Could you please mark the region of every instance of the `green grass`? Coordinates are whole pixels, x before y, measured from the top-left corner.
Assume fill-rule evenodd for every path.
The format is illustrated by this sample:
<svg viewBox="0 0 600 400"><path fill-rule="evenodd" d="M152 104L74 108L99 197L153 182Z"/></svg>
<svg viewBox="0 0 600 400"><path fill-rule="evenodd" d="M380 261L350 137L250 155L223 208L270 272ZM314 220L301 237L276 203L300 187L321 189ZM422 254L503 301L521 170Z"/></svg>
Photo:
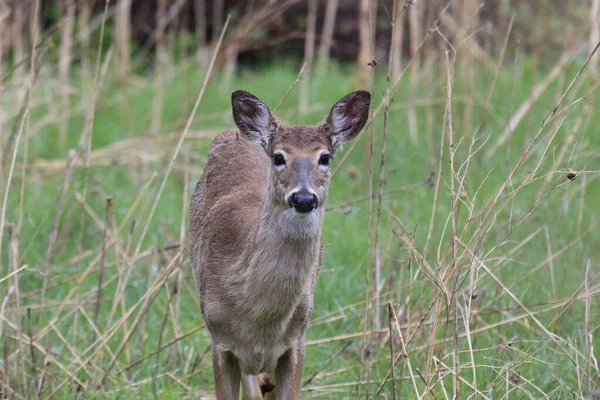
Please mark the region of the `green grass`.
<svg viewBox="0 0 600 400"><path fill-rule="evenodd" d="M456 169L467 159L472 138L481 135L474 148L487 143L472 157L463 201L457 201L457 232L464 232L463 243L486 231L473 250L502 283L498 284L460 247L457 270L447 282L449 294L457 276L459 285L447 309L436 283L451 263L449 158L446 140L442 174L425 265L420 256L426 245L436 189L426 181L432 172L435 185L440 139L444 131L445 70L442 64L422 73L414 99L409 96L409 75L404 77L396 91L389 116L384 191L419 184L383 197L381 232L381 331L373 336L371 353L361 355L368 254L369 201L361 201L327 214L324 228L325 256L315 295L314 322L308 331L304 378L312 376L352 339L352 344L305 386L305 397L355 398L358 380L367 381L367 360L373 360L370 390L372 395L390 368L387 303L393 301L400 325L412 324L402 331L419 393L425 393L424 379L435 373L433 393L438 399L453 393L453 304L457 301L464 310L471 294L469 269L473 271L477 293L469 323L472 351L465 336L458 337L460 375L470 386L474 381L471 355L475 363L477 389L491 399L584 396L600 384L586 341L586 329L594 349L600 348L598 336L600 233L598 228L600 120L594 110L599 98L592 77L585 72L566 98L563 107L583 95L587 98L548 124L505 192L516 191L494 206L482 229L477 229L480 218L467 222L470 206L474 217L489 210L492 200L582 63L573 62L532 107L506 143L489 157L485 154L546 71L533 71L528 60L502 67L484 129L477 131L495 69L477 64L475 77L455 77L452 108ZM184 283L174 295L178 275L172 274L160 287L102 386L99 382L144 304L140 304L85 367L79 368L100 345L93 345L93 329L86 316L94 316L104 231L81 206L75 195L84 191L86 168L77 166L65 195L44 308L40 309L40 292L47 264L48 241L59 199L68 148L78 149L92 86L78 74L73 75L74 92L67 144L58 145L60 104L52 69L36 82L29 122L20 143L7 206L6 223L22 224L13 241L19 254L10 253L7 230L2 244L1 276L25 264L29 267L0 284L0 294L5 302L0 348L8 345L10 387L23 397L35 391L47 350L52 355L45 368L44 397L50 394L74 371L83 388L72 379L58 391L56 398L71 399L82 389L87 398L133 399L148 398L172 399L212 390L208 330L201 329L129 369L124 368L203 323L187 256L177 260L182 218L187 223L186 203L199 176L211 138L205 137L234 126L230 114L230 90L240 88L252 92L274 109L294 81L299 67L290 62L241 71L228 88L221 82L219 70L209 84L189 134L140 246L142 257L131 262L168 163L203 80L203 72L194 64L177 64L167 81L160 132L150 133L154 75L119 82L110 73L99 92L93 127L92 154L122 140L139 137L136 145L89 161L86 204L104 222L107 196L113 197L115 226L125 225L107 248L98 329L104 335L159 281L159 275L174 261ZM313 124L323 119L335 101L355 88L352 68L337 65L324 77L311 77L311 113L297 114L297 88L287 99L277 114L291 124ZM332 206L369 194L368 128L333 180L328 205ZM398 398L416 398L405 359L396 368ZM378 177L384 112L374 119L374 176ZM132 273L114 317L110 317L118 279ZM14 89L5 89L4 113L14 115L19 106ZM416 105L418 141L409 140L408 105ZM380 68L376 81L374 105L379 104L385 91L384 67ZM124 220L137 196L154 173L158 174L128 220ZM3 124L5 143L10 129L22 121L16 116ZM561 171L518 188L537 167L536 177ZM586 319L586 268L589 264L589 315ZM54 321L55 313L71 289L75 293ZM24 142L28 141L27 169L22 180ZM465 383L460 385L462 399L474 391ZM566 177L568 168L581 173L572 183ZM474 93L466 92L465 79L474 79ZM2 174L2 194L8 178L8 161ZM431 354L448 366L431 367ZM335 169L350 148L349 144L333 163ZM466 332L458 310L458 335ZM93 263L96 270L75 283ZM549 141L562 117L566 118L553 140ZM566 155L557 166L552 165L564 148ZM472 103L472 121L462 118ZM382 390L391 398L392 387L389 381ZM159 138L174 132L173 140L159 142ZM396 355L402 347L394 333ZM18 291L6 295L18 280ZM556 335L553 341L539 325ZM552 254L552 261L534 269ZM57 329L45 334L49 324ZM378 211L374 200L372 219ZM30 349L29 332L35 337Z"/></svg>

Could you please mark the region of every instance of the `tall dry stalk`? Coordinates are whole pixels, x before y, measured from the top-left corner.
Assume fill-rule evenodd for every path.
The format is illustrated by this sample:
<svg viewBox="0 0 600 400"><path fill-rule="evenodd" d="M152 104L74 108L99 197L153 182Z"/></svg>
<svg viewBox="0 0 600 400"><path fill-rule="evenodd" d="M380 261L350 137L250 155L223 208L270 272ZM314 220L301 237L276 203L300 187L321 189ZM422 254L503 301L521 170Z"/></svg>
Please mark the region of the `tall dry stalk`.
<svg viewBox="0 0 600 400"><path fill-rule="evenodd" d="M600 42L600 25L599 27L600 19L600 0L591 0L590 15L590 23L589 48L590 53L596 44L596 43ZM590 61L590 69L595 76L598 76L598 71L597 67L598 63L598 56L594 56Z"/></svg>
<svg viewBox="0 0 600 400"><path fill-rule="evenodd" d="M510 117L504 130L498 134L494 142L488 146L484 155L486 159L490 157L509 140L512 133L519 125L525 116L531 115L530 111L555 79L560 75L577 54L573 51L563 54L548 73L544 77L532 90L529 97L524 101Z"/></svg>
<svg viewBox="0 0 600 400"><path fill-rule="evenodd" d="M515 15L512 15L509 21L504 40L499 57L497 64L496 70L484 105L482 109L479 119L480 128L483 132L486 126L487 117L491 104L492 97L495 89L499 74L504 61L504 56L512 29Z"/></svg>
<svg viewBox="0 0 600 400"><path fill-rule="evenodd" d="M392 41L391 47L392 57L392 76L394 80L400 76L402 69L402 54L404 38L405 14L406 13L402 12L396 16L396 20L394 24L393 34L391 39ZM407 2L403 8L403 11L409 3Z"/></svg>
<svg viewBox="0 0 600 400"><path fill-rule="evenodd" d="M256 1L247 1L245 9L242 19L238 22L235 30L224 51L225 55L225 64L223 68L223 77L220 84L221 90L225 91L231 89L231 82L235 74L237 67L238 55L243 50L245 43L252 42L252 31L257 28L267 30L269 24L278 20L281 12L295 3L300 2L300 0L284 1L277 4L272 0L262 2L258 2L261 6L257 7Z"/></svg>
<svg viewBox="0 0 600 400"><path fill-rule="evenodd" d="M396 357L395 356L394 346L395 338L392 319L393 319L393 303L389 301L388 306L388 320L389 336L390 358L391 363L390 367L392 383L392 395L393 400L398 400L396 384L395 361Z"/></svg>
<svg viewBox="0 0 600 400"><path fill-rule="evenodd" d="M12 288L14 288L14 302L17 310L21 309L21 296L19 278L19 274L14 271L19 271L19 232L17 227L12 223L8 225L8 232L9 250L8 259L9 269L12 274ZM17 362L11 366L18 377L22 378L23 394L28 398L28 390L29 386L27 370L25 368L24 350L25 346L23 327L23 320L16 311L14 321L14 330L16 331L17 345L19 349L17 356Z"/></svg>
<svg viewBox="0 0 600 400"><path fill-rule="evenodd" d="M100 33L100 40L95 63L95 71L93 87L90 100L88 107L84 126L79 139L80 153L85 161L82 197L82 206L80 215L79 232L77 244L79 258L78 259L78 266L79 274L82 274L82 265L84 246L85 206L87 199L88 186L89 180L90 156L92 145L92 140L94 128L95 114L101 78L105 75L108 64L106 61L110 61L112 52L108 52L105 57L104 70L102 70L100 61L102 56L105 29L109 2L107 1L104 8ZM73 345L75 345L77 338L77 326L79 313L76 313L73 322ZM76 301L77 307L79 307L80 301L80 291L78 286ZM125 69L119 72L124 73Z"/></svg>
<svg viewBox="0 0 600 400"><path fill-rule="evenodd" d="M254 2L247 3L246 12L237 23L234 31L228 41L228 44L225 50L225 57L227 61L225 65L223 75L220 86L222 90L229 90L230 86L230 82L234 74L237 63L237 57L240 52L257 45L254 34L258 30L267 30L278 23L282 14L287 10L302 0L285 0L278 2L269 1L263 4L259 7L253 8L250 5L254 6Z"/></svg>
<svg viewBox="0 0 600 400"><path fill-rule="evenodd" d="M390 45L388 53L387 71L386 78L386 89L384 101L383 135L382 133L379 173L379 185L377 199L377 210L375 230L374 255L374 280L373 278L374 291L373 295L374 329L379 329L382 325L382 321L380 316L381 308L381 301L380 294L383 287L381 280L381 269L382 261L381 257L380 240L381 217L383 193L385 178L385 168L389 110L391 101L391 93L393 62L395 46L393 38L395 37L398 26L399 17L406 7L399 9L398 4L398 0L394 0L390 18L391 30Z"/></svg>
<svg viewBox="0 0 600 400"><path fill-rule="evenodd" d="M29 60L29 80L26 88L27 90L25 109L23 116L25 123L25 133L23 151L21 178L21 185L19 193L19 200L18 223L16 228L12 228L16 231L15 237L21 231L24 212L24 206L26 179L27 177L25 173L28 161L28 150L30 131L30 119L29 117L33 99L33 88L37 72L36 60L37 42L39 33L38 28L38 20L40 5L40 0L35 0L33 12L33 20L31 24L33 28L32 35L32 43L31 52ZM25 368L24 356L23 320L19 321L17 316L17 330L19 337L19 354L18 358L21 362L21 370L19 374L23 376L24 395L28 396L29 386L33 383L25 378L28 374ZM18 273L14 272L14 286L17 309L20 309L21 298L21 293ZM13 264L14 271L18 270L19 262L19 250L18 237L14 243L10 240L14 259ZM15 145L14 154L18 153L18 146Z"/></svg>
<svg viewBox="0 0 600 400"><path fill-rule="evenodd" d="M422 3L420 2L410 7L408 11L409 28L410 38L409 42L410 46L410 53L412 62L409 71L410 75L409 96L411 105L408 109L408 121L409 135L411 140L415 145L418 141L418 125L416 109L412 104L415 104L419 82L420 62L418 55L419 44L421 40L421 33L420 10L422 7Z"/></svg>
<svg viewBox="0 0 600 400"><path fill-rule="evenodd" d="M216 44L215 50L204 81L184 129L181 135L165 172L162 182L152 206L149 216L135 251L136 256L139 252L144 238L147 232L151 221L175 161L180 151L202 98L203 98L206 87L211 77L212 70L224 36L226 30L229 24L230 16L228 16L218 40ZM137 317L126 338L119 347L109 366L105 371L101 381L104 382L115 363L119 355L123 350L139 321ZM138 315L139 316L145 313L146 305ZM180 256L185 249L180 249ZM145 302L145 305L149 303Z"/></svg>
<svg viewBox="0 0 600 400"><path fill-rule="evenodd" d="M336 16L339 0L328 0L326 3L326 7L324 24L321 36L321 41L319 49L318 63L317 72L322 76L327 73L331 47L333 42L333 36L335 28Z"/></svg>
<svg viewBox="0 0 600 400"><path fill-rule="evenodd" d="M131 71L131 19L131 0L119 0L116 6L115 20L116 42L117 61L118 74L121 79L127 79Z"/></svg>
<svg viewBox="0 0 600 400"><path fill-rule="evenodd" d="M391 92L394 93L403 77L406 72L410 69L417 58L421 53L424 46L435 31L435 27L439 24L441 19L448 10L450 3L448 3L444 8L440 10L438 19L434 20L430 28L425 35L417 48L415 56L410 59L400 76L394 80L394 82L391 87ZM332 176L336 175L354 150L359 143L363 133L370 127L375 116L379 115L384 106L384 102L383 99L373 112L372 116L363 129L345 153L332 172ZM371 106L372 110L375 107ZM391 97L394 99L395 95ZM408 3L412 4L414 3L410 2Z"/></svg>
<svg viewBox="0 0 600 400"><path fill-rule="evenodd" d="M212 34L211 39L213 44L217 42L221 33L223 25L224 9L224 0L212 0L212 21L211 19L212 26Z"/></svg>
<svg viewBox="0 0 600 400"><path fill-rule="evenodd" d="M117 65L117 76L121 81L127 81L132 71L131 50L131 5L133 0L118 0L115 9L115 42ZM131 106L128 100L129 96L128 91L124 91L125 100L121 111L122 119L128 121L127 128L128 133L131 127ZM90 75L88 80L91 84L89 89L92 94L90 98L94 96L93 92L96 90L94 76L98 71L90 71Z"/></svg>
<svg viewBox="0 0 600 400"><path fill-rule="evenodd" d="M470 36L477 26L478 22L478 18L479 0L463 0L459 3L458 28L455 36L457 40L455 47L459 49L457 59L458 63L457 67L460 72L460 79L461 95L471 98L474 98L475 82L475 69L476 61L471 50L475 40L474 38ZM464 103L463 114L463 127L461 136L471 134L473 117L474 101Z"/></svg>
<svg viewBox="0 0 600 400"><path fill-rule="evenodd" d="M454 374L454 399L460 399L460 394L459 348L458 339L458 317L457 313L458 303L458 298L457 294L459 287L458 283L460 275L458 263L458 252L457 229L458 211L457 207L455 163L454 159L456 148L453 132L452 103L452 93L454 81L454 71L456 52L453 52L452 60L449 55L449 51L445 51L446 61L447 79L446 86L447 94L446 119L445 117L446 125L444 128L447 134L448 141L450 176L450 210L451 230L450 234L451 252L452 259L448 275L455 273L452 295L453 303L449 305L453 310L453 338L454 350L453 354Z"/></svg>
<svg viewBox="0 0 600 400"><path fill-rule="evenodd" d="M67 192L70 186L73 172L73 169L78 158L77 152L73 150L69 151L65 173L59 194L59 198L49 235L48 236L48 243L46 253L46 263L43 278L40 299L40 304L43 308L45 301L45 297L50 273L50 269L54 261L56 241L58 237L58 232L60 223L64 209L64 203Z"/></svg>
<svg viewBox="0 0 600 400"><path fill-rule="evenodd" d="M28 35L26 11L27 5L25 1L13 1L11 9L11 14L9 20L11 24L12 56L15 61L15 65L13 73L13 81L17 83L16 100L16 104L20 104L25 95L26 89L26 85L22 84L26 73L26 63L24 61L27 54L27 39Z"/></svg>
<svg viewBox="0 0 600 400"><path fill-rule="evenodd" d="M30 73L28 85L24 88L27 95L20 121L20 127L16 135L11 164L9 170L0 217L0 261L2 258L2 240L4 229L9 190L10 192L11 182L15 167L15 163L19 149L19 143L25 127L28 122L31 107L33 87L36 75L36 64L37 36L38 32L34 29L33 34L33 45L31 49L30 66ZM22 211L25 182L25 168L22 172L21 182L19 214L19 229L21 224L23 214ZM37 27L37 19L40 0L35 0L33 27ZM25 167L27 163L28 134L30 129L27 129L27 133L24 141L25 143L23 161ZM22 3L21 5L16 8L22 9ZM17 298L18 296L18 287L17 290Z"/></svg>
<svg viewBox="0 0 600 400"><path fill-rule="evenodd" d="M98 275L98 284L96 305L93 318L94 324L97 329L98 325L98 319L100 311L100 306L102 299L103 282L103 278L105 267L105 262L107 249L108 233L108 229L110 218L113 208L113 198L109 196L106 200L105 213L104 226L102 244L100 263L100 269ZM95 332L92 340L95 341Z"/></svg>
<svg viewBox="0 0 600 400"><path fill-rule="evenodd" d="M316 23L318 4L318 0L308 0L308 12L307 19L306 36L304 48L304 65L308 66L309 71L311 71L314 57L315 39ZM299 91L299 112L303 114L307 113L309 108L310 75L304 77L300 82Z"/></svg>
<svg viewBox="0 0 600 400"><path fill-rule="evenodd" d="M369 87L369 82L371 69L369 65L373 59L372 49L374 48L374 35L371 35L370 29L376 19L377 2L373 2L369 0L360 0L359 7L359 49L357 61L358 66L357 71L357 88L362 89Z"/></svg>
<svg viewBox="0 0 600 400"><path fill-rule="evenodd" d="M365 357L367 357L367 368L366 381L370 383L373 365L374 347L374 336L370 334L367 341L367 330L374 331L376 313L373 307L376 289L379 281L373 261L374 259L372 250L373 244L373 206L374 194L373 190L374 164L374 116L374 108L372 105L369 110L371 123L369 127L368 163L369 167L369 190L367 244L367 253L365 283L365 299L364 303L362 341L360 357L360 368L357 395L359 399L361 395L361 386ZM368 34L369 53L371 61L367 64L370 68L370 83L371 103L374 99L375 87L375 70L376 64L374 61L375 56L374 37L376 30L375 19L377 2L370 2L367 8ZM369 399L370 389L368 383L366 386L365 397Z"/></svg>
<svg viewBox="0 0 600 400"><path fill-rule="evenodd" d="M141 251L141 247L149 229L153 217L176 159L181 149L186 136L191 126L194 117L205 92L206 88L211 77L213 67L217 56L220 50L221 44L230 20L231 16L228 16L224 25L220 36L218 40L202 86L194 104L192 111L188 119L167 167L154 201L150 210L147 220L137 244L133 255L126 268L126 274L122 281L121 288L117 288L117 298L122 297L123 291L128 282L135 262ZM139 321L137 318L129 331L127 339L120 345L111 363L103 376L102 381L106 379L111 368L115 365L118 356L124 349L127 345L130 336L135 330ZM153 294L150 290L144 300L144 309L138 316L143 316L148 306L148 301L154 301L150 298ZM184 249L181 249L180 255L181 255Z"/></svg>
<svg viewBox="0 0 600 400"><path fill-rule="evenodd" d="M2 207L0 213L0 243L2 243L3 235L4 234L6 210L8 205L8 195L10 191L15 165L16 160L18 152L20 140L24 129L26 118L29 112L29 109L26 109L21 119L20 123L20 127L17 134L15 141L11 163L9 169L7 181L4 193ZM0 260L2 255L2 247L0 244ZM7 271L4 276L8 275L10 271Z"/></svg>
<svg viewBox="0 0 600 400"><path fill-rule="evenodd" d="M8 44L5 39L9 33L9 25L6 23L10 14L10 9L5 0L0 0L0 77L2 77L4 72L4 49ZM4 85L0 81L0 148L4 148L3 126L4 124L4 104L3 106L4 98ZM2 187L4 178L3 171L4 162L3 157L3 151L0 151L0 187Z"/></svg>
<svg viewBox="0 0 600 400"><path fill-rule="evenodd" d="M84 85L92 80L90 61L90 55L89 24L92 10L90 2L84 0L80 5L78 17L78 34L77 36L79 44L79 51L80 65L82 73L82 86L87 89Z"/></svg>
<svg viewBox="0 0 600 400"><path fill-rule="evenodd" d="M156 12L156 30L155 34L156 38L155 69L156 71L154 79L154 89L152 107L151 128L151 132L158 133L161 127L163 106L165 86L166 65L167 65L169 56L165 36L167 28L166 16L167 4L167 0L158 0Z"/></svg>
<svg viewBox="0 0 600 400"><path fill-rule="evenodd" d="M239 49L238 44L234 42L229 44L225 52L225 56L226 60L223 69L223 78L221 84L222 90L229 90L231 87L231 82L236 72Z"/></svg>
<svg viewBox="0 0 600 400"><path fill-rule="evenodd" d="M198 62L202 62L204 57L203 56L204 52L207 42L207 32L206 9L206 0L195 0L194 5L194 20L196 41L197 55Z"/></svg>
<svg viewBox="0 0 600 400"><path fill-rule="evenodd" d="M73 31L75 19L76 4L74 0L62 0L61 7L64 18L61 28L61 41L59 53L59 79L61 91L60 126L59 135L59 146L63 148L67 140L69 122L71 109L70 104L70 69L72 60L73 48Z"/></svg>

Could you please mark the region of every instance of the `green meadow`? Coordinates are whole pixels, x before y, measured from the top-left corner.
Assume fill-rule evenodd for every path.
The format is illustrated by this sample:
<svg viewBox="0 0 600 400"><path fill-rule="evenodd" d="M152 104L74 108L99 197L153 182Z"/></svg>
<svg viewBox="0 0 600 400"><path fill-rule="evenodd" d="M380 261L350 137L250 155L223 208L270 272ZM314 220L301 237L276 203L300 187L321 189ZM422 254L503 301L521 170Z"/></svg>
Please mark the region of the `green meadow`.
<svg viewBox="0 0 600 400"><path fill-rule="evenodd" d="M600 147L597 70L582 69L586 57L570 60L538 96L533 95L555 64L541 65L524 56L486 62L474 61L468 77L457 67L448 73L443 56L405 73L391 91L384 63L374 69L373 118L358 139L333 157L334 172L324 229L325 253L307 337L303 398L345 399L368 395L373 398L451 398L458 389L461 398L582 398L598 391L600 263ZM302 63L285 59L266 65L242 66L230 82L218 66L212 73L195 114L191 114L208 70L190 58L175 61L162 71L149 70L119 80L108 52L99 64L106 67L95 79L95 67L72 71L68 111L60 101L56 62L46 61L32 85L28 76L7 78L3 84L3 114L2 217L0 354L4 393L11 398L57 398L148 399L211 398L213 385L209 332L204 328L187 253L188 202L202 171L211 139L232 126L230 91L247 89L275 110L278 118L291 124L314 124L324 119L334 102L356 88L354 65L334 64L325 75L303 75L309 80L310 106L307 113L299 113L297 78ZM386 114L386 92L391 96Z"/></svg>

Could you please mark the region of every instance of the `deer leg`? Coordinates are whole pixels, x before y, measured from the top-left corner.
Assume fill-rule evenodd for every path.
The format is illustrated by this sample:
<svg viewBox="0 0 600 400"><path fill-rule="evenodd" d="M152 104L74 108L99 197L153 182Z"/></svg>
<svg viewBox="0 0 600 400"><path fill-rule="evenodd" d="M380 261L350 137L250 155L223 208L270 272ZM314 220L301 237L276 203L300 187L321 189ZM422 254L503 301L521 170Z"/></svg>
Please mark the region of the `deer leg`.
<svg viewBox="0 0 600 400"><path fill-rule="evenodd" d="M302 383L302 375L305 346L303 335L295 347L289 349L284 355L279 358L277 367L275 371L275 391L277 400L299 400Z"/></svg>
<svg viewBox="0 0 600 400"><path fill-rule="evenodd" d="M263 400L262 393L260 387L260 378L256 375L242 374L242 400Z"/></svg>
<svg viewBox="0 0 600 400"><path fill-rule="evenodd" d="M238 363L234 356L230 353L217 350L213 344L213 368L215 383L216 400L238 400L239 396L240 380L240 371Z"/></svg>

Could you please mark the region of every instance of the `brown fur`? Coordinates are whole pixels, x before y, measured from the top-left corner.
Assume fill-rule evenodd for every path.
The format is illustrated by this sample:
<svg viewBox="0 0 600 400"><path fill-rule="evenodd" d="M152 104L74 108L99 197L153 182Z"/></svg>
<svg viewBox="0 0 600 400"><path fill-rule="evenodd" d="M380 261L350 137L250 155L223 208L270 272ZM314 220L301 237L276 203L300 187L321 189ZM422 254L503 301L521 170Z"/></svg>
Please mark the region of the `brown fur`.
<svg viewBox="0 0 600 400"><path fill-rule="evenodd" d="M326 122L313 127L303 126L286 126L277 122L265 105L249 93L238 91L233 96L234 119L241 131L231 130L218 135L212 143L205 169L193 195L190 207L190 253L203 316L213 339L213 363L217 399L236 399L241 379L244 399L259 399L273 387L270 379L274 379L275 389L270 397L295 399L299 397L304 353L304 334L313 305L313 292L322 257L321 229L330 177L328 168L318 163L320 155L334 153L336 146L356 136L366 121L369 104L368 92L356 92L337 102ZM305 214L299 214L290 208L288 201L290 194L299 189L308 190L318 198L318 208ZM275 152L285 154L285 166L275 167L271 158ZM346 118L354 118L352 125Z"/></svg>

